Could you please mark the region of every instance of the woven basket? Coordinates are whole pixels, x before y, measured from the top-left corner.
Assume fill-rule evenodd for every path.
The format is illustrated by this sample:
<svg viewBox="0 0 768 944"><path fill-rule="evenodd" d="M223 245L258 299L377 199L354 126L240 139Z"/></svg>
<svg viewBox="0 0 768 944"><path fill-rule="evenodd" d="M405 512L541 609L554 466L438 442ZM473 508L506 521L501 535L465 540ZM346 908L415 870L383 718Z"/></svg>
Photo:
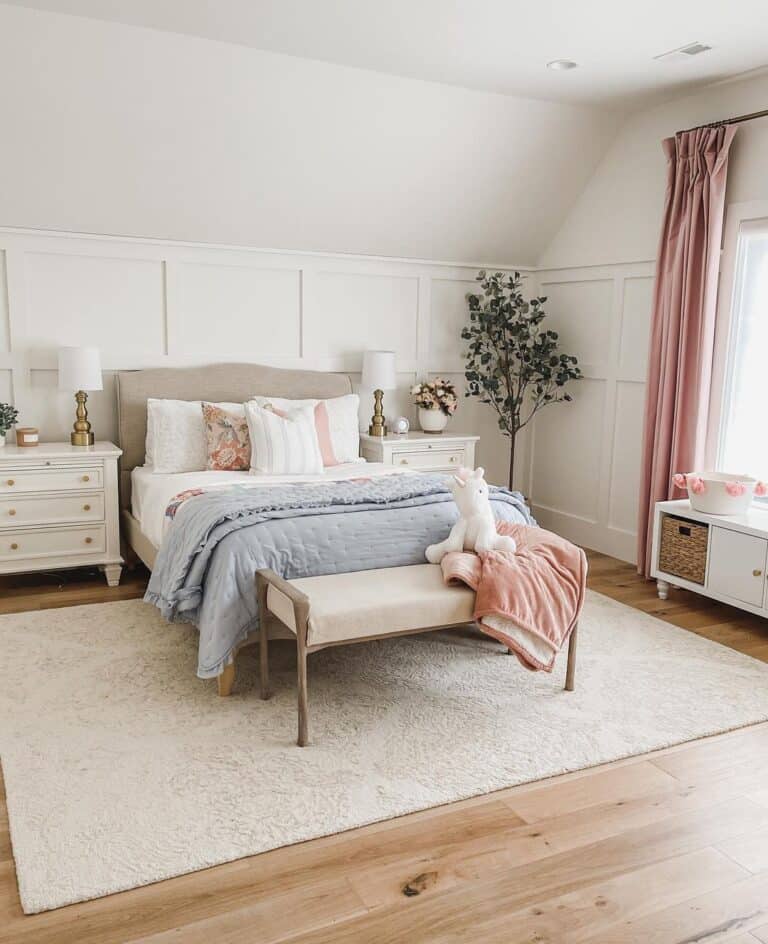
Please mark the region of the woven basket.
<svg viewBox="0 0 768 944"><path fill-rule="evenodd" d="M661 525L661 538L659 556L659 569L665 573L681 577L689 581L703 585L705 581L705 576L709 526L670 515L663 515Z"/></svg>

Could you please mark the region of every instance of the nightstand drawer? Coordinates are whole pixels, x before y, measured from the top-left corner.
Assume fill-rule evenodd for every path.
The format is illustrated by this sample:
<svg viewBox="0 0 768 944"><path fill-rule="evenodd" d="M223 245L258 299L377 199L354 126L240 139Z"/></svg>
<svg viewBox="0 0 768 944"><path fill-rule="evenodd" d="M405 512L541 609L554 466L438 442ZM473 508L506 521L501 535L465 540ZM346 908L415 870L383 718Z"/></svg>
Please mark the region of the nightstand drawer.
<svg viewBox="0 0 768 944"><path fill-rule="evenodd" d="M393 464L397 466L404 466L419 470L441 470L461 467L464 463L464 449L444 449L428 448L423 450L403 451L393 451Z"/></svg>
<svg viewBox="0 0 768 944"><path fill-rule="evenodd" d="M0 530L38 525L49 525L85 522L98 522L104 520L105 509L104 492L77 494L46 498L30 495L30 494L0 498Z"/></svg>
<svg viewBox="0 0 768 944"><path fill-rule="evenodd" d="M103 553L106 547L106 537L104 524L90 527L82 527L67 529L5 532L0 536L0 562L21 561L44 557L64 557Z"/></svg>
<svg viewBox="0 0 768 944"><path fill-rule="evenodd" d="M0 495L4 496L27 492L40 492L100 489L103 485L103 470L101 466L76 468L60 468L49 470L40 469L15 471L3 469L0 473Z"/></svg>

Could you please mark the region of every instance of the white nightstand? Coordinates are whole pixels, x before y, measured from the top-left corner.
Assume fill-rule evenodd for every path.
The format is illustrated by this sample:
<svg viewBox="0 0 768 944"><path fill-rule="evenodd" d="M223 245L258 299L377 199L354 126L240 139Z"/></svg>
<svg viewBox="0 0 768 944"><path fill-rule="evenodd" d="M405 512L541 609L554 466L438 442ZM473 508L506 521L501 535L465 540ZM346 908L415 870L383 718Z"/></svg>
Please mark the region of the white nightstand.
<svg viewBox="0 0 768 944"><path fill-rule="evenodd" d="M438 472L449 472L462 467L473 469L475 464L475 444L479 440L479 436L448 433L428 434L421 432L410 432L402 435L392 434L382 437L376 437L361 433L361 454L366 460L410 468L417 471Z"/></svg>
<svg viewBox="0 0 768 944"><path fill-rule="evenodd" d="M0 449L0 574L17 573L92 565L99 565L104 572L109 586L118 586L122 562L119 544L118 485L117 462L122 450L110 442L97 442L93 447L76 447L66 443L42 443L36 447L7 446Z"/></svg>

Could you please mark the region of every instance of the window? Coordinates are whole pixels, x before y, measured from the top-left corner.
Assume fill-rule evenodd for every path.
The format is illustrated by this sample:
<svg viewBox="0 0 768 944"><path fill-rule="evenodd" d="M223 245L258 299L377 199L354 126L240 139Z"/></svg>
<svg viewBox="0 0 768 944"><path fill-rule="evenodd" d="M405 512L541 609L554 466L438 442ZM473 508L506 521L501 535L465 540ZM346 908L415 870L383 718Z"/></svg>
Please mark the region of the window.
<svg viewBox="0 0 768 944"><path fill-rule="evenodd" d="M743 221L738 230L729 335L726 354L717 466L722 471L746 474L768 481L768 431L766 425L768 393L768 219Z"/></svg>

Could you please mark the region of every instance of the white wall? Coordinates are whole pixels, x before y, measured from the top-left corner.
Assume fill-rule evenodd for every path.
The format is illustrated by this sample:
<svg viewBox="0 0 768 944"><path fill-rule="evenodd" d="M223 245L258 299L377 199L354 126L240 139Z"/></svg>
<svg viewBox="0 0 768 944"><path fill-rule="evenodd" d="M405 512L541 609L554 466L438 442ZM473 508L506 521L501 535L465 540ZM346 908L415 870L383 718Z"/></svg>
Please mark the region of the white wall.
<svg viewBox="0 0 768 944"><path fill-rule="evenodd" d="M241 46L0 4L0 225L107 234L143 236L257 247L350 252L427 259L526 263L539 255L589 176L616 127L616 117L594 109L494 95L263 52Z"/></svg>
<svg viewBox="0 0 768 944"><path fill-rule="evenodd" d="M363 347L397 347L402 387L387 398L388 414L413 413L404 389L417 378L440 372L463 384L459 331L477 265L402 262L406 258L524 264L542 250L591 173L616 127L616 116L598 110L488 94L326 64L180 35L0 5L0 400L15 399L25 423L39 426L45 439L65 437L71 424L71 402L56 390L55 351L60 343L100 345L107 370L107 390L91 398L91 414L100 436L116 435L112 372L118 368L236 359L358 372ZM463 398L453 428L482 434L479 459L497 481L506 481L507 443L498 433L492 410ZM331 255L262 252L251 247L325 251ZM376 255L371 259L333 253Z"/></svg>
<svg viewBox="0 0 768 944"><path fill-rule="evenodd" d="M147 240L18 231L0 229L0 400L16 402L22 425L38 426L45 441L66 438L75 416L72 394L57 391L56 350L61 345L91 343L99 347L105 372L105 390L89 396L89 415L99 438L115 439L117 433L114 374L117 369L242 361L297 368L345 371L358 383L364 348L396 349L400 388L385 395L385 411L389 419L403 413L417 426L407 387L432 373L449 377L463 387L460 329L466 318L465 294L474 288L475 267L325 254L285 253ZM451 429L481 434L478 457L493 481L506 482L507 452L490 410L463 398ZM362 391L361 427L367 427L373 408L371 393Z"/></svg>
<svg viewBox="0 0 768 944"><path fill-rule="evenodd" d="M587 379L574 386L575 408L553 408L536 421L529 484L543 524L599 550L634 562L640 455L645 389L645 373L654 266L666 181L666 165L660 141L681 129L758 110L768 104L768 73L749 79L715 86L640 113L624 126L541 258L539 277L565 341L587 365ZM768 198L768 118L740 125L731 153L726 203ZM567 486L560 481L561 469L569 469ZM557 469L558 482L550 480Z"/></svg>
<svg viewBox="0 0 768 944"><path fill-rule="evenodd" d="M666 182L666 164L661 148L662 139L673 135L678 130L763 109L768 104L768 71L755 77L721 84L642 112L630 120L617 136L555 236L536 261L546 268L628 262L655 258ZM727 203L768 198L768 175L765 171L768 154L768 118L740 125L731 150L727 196Z"/></svg>
<svg viewBox="0 0 768 944"><path fill-rule="evenodd" d="M636 498L639 482L640 417L642 413L647 355L647 322L653 284L653 266L649 263L538 271L540 292L548 298L546 308L551 325L558 331L563 351L577 355L584 377L569 388L574 402L550 406L536 417L528 445L527 488L538 523L584 545L626 560L634 559Z"/></svg>

